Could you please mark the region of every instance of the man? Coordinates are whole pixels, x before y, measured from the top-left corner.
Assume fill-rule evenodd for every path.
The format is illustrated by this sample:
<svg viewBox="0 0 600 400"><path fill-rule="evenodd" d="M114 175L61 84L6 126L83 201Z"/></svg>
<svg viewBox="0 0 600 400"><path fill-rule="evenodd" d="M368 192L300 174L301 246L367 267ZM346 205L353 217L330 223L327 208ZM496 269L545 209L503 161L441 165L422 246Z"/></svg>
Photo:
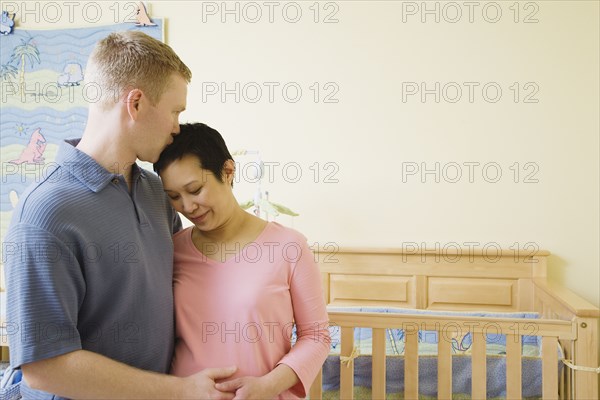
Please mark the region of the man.
<svg viewBox="0 0 600 400"><path fill-rule="evenodd" d="M232 399L234 394L217 392L214 380L231 376L236 368L208 369L185 379L167 375L174 345L172 279L172 234L182 227L179 218L169 205L158 178L135 164L136 159L154 162L179 131L179 115L186 107L187 85L191 79L191 72L169 46L140 32L112 33L97 44L86 66L86 81L101 90L100 102L90 104L87 124L80 142L62 143L56 158L57 169L25 192L14 212L5 243L8 330L12 367L21 367L25 380L21 389L23 398L128 398L211 398Z"/></svg>

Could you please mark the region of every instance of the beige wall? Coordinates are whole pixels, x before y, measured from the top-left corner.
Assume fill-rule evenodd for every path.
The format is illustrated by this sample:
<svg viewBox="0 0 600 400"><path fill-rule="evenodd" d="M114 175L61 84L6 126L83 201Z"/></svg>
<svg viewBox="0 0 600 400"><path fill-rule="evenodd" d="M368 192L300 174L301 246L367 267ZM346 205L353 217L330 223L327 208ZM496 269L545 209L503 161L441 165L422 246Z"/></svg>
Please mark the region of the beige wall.
<svg viewBox="0 0 600 400"><path fill-rule="evenodd" d="M411 15L422 2L337 2L338 9L321 3L319 20L332 13L339 23L315 23L312 2L300 3L303 15L297 24L284 21L294 17L294 6L274 8L272 24L265 6L261 21L252 24L254 8L240 6L240 22L224 12L220 2L200 4L183 3L153 3L154 14L169 17L168 41L195 72L184 119L206 121L223 133L232 149L260 149L263 161L274 162L268 187L273 201L283 203L301 214L293 220L279 217L280 222L293 225L316 243L334 242L342 246L402 246L414 242L430 247L460 244L467 252L470 241L493 250L494 246L549 249L553 254L549 269L550 278L563 283L594 304L599 305L599 159L598 2L541 2L521 6L517 24L511 2L483 2L473 9L473 23L469 22L469 8L462 7L462 19L452 24L457 9L440 2L440 23L434 23L435 15ZM304 90L299 102L290 103L277 88L270 104L266 82L297 83ZM405 91L423 82L431 89L440 81L440 102L436 104L433 93L422 99ZM314 102L312 83L320 82L322 96L338 88L337 103ZM240 81L240 103L231 93L224 100L208 91L217 84L233 90ZM415 164L432 170L439 162L440 180L437 184L434 175L406 175ZM264 88L261 101L250 103L256 96L253 82ZM498 23L486 22L495 18L495 4L499 4L502 14ZM462 89L462 99L451 104L456 94L454 82ZM502 97L493 104L494 87L501 87ZM455 183L456 164L461 165L462 179ZM497 183L493 182L498 166L503 174ZM469 102L469 84L474 88L473 102ZM519 99L515 104L515 83L519 85ZM469 165L473 166L473 183L469 182ZM303 176L295 183L298 164ZM537 19L538 23L523 23L524 18ZM487 100L481 88L488 83Z"/></svg>
<svg viewBox="0 0 600 400"><path fill-rule="evenodd" d="M152 15L168 17L167 40L194 72L183 121L204 121L223 133L231 149L260 150L262 160L273 166L262 187L270 192L271 199L302 214L297 218L280 217L278 221L293 226L321 245L332 242L340 246L401 247L416 242L427 247L461 245L466 252L473 241L487 247L546 249L552 252L548 274L591 302L599 305L599 78L599 9L597 1L563 1L520 2L517 23L513 2L478 2L471 11L463 2L439 3L440 21L436 24L434 15L422 15L422 2L321 2L274 2L271 21L265 2L239 3L239 23L235 14L223 14L223 2L151 2ZM235 188L242 202L256 189L249 181L251 168L240 168L240 180ZM434 174L402 176L413 167L434 169L439 162L439 183ZM440 83L439 104L433 95L410 95L408 89L433 88ZM220 99L221 84L235 92L235 82L240 84L238 103L231 93ZM104 22L115 18L111 2L104 4ZM69 26L65 18L50 26L58 28ZM303 91L297 102L292 102L297 87ZM462 177L456 180L457 165L461 167ZM463 96L453 103L459 87ZM298 7L303 14L294 24ZM497 87L503 92L494 103ZM228 1L227 7L233 10L237 3ZM503 174L494 184L497 169ZM318 85L320 98L313 99ZM457 19L457 4L463 16ZM471 102L468 87L474 88ZM119 7L125 14L127 2ZM498 7L502 14L495 22ZM437 2L427 2L431 10ZM256 87L263 91L258 99ZM274 89L271 103L269 87ZM470 164L474 173L469 180Z"/></svg>

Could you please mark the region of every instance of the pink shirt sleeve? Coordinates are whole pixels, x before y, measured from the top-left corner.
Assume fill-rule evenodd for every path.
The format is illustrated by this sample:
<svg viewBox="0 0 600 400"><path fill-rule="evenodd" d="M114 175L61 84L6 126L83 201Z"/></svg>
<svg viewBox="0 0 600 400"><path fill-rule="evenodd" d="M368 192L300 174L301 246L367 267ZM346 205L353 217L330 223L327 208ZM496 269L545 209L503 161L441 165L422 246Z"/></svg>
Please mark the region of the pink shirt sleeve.
<svg viewBox="0 0 600 400"><path fill-rule="evenodd" d="M306 396L314 380L328 355L330 348L330 339L328 325L328 316L325 303L320 273L313 254L305 240L300 240L301 253L296 263L292 266L293 270L291 277L290 290L295 321L297 329L297 341L290 351L282 358L280 362L292 368L299 378L300 382L289 390L294 394L302 397Z"/></svg>

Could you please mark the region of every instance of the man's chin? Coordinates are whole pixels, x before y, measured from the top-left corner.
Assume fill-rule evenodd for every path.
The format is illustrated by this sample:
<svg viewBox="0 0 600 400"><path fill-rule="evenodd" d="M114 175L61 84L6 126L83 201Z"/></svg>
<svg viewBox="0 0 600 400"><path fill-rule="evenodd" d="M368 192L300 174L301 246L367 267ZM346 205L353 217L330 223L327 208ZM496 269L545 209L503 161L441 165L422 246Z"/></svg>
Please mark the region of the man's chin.
<svg viewBox="0 0 600 400"><path fill-rule="evenodd" d="M151 163L156 163L158 160L160 156L160 154L156 154L158 155L138 155L137 158L139 161Z"/></svg>

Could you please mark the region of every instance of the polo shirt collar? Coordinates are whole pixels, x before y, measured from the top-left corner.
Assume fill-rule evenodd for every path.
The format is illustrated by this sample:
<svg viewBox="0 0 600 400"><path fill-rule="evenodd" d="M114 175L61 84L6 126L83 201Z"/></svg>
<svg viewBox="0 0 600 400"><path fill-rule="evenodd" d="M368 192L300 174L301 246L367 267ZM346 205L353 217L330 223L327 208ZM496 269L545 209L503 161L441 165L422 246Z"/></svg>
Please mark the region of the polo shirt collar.
<svg viewBox="0 0 600 400"><path fill-rule="evenodd" d="M59 165L64 168L88 188L94 192L98 192L105 188L112 180L120 175L111 173L103 167L95 160L87 154L76 148L81 138L75 139L68 139L61 143L56 156L55 162ZM132 166L132 178L134 181L145 175L142 170L135 162Z"/></svg>

